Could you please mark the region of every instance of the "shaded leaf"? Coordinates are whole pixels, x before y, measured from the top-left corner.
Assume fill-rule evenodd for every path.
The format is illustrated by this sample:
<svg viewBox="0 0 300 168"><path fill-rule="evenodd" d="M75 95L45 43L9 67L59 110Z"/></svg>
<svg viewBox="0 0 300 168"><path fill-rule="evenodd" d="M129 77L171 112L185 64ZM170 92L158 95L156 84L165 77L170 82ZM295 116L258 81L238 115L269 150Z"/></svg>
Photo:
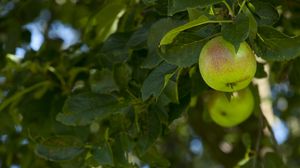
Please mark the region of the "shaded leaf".
<svg viewBox="0 0 300 168"><path fill-rule="evenodd" d="M243 10L244 14L249 18L249 37L250 41L252 41L256 38L257 30L258 32L257 24L256 20L251 11L246 7L244 7Z"/></svg>
<svg viewBox="0 0 300 168"><path fill-rule="evenodd" d="M287 168L284 163L282 159L279 155L279 154L271 152L269 152L264 156L263 163L263 167L266 168Z"/></svg>
<svg viewBox="0 0 300 168"><path fill-rule="evenodd" d="M108 37L108 38L104 43L101 49L101 51L103 54L106 60L107 60L112 63L121 63L127 60L129 56L129 52L127 44L129 39L130 39L131 34L129 33L115 33Z"/></svg>
<svg viewBox="0 0 300 168"><path fill-rule="evenodd" d="M91 87L92 92L97 93L110 93L114 91L118 91L119 89L115 81L113 76L113 72L107 69L103 69L100 71L96 70L92 70L90 74L90 78L89 80Z"/></svg>
<svg viewBox="0 0 300 168"><path fill-rule="evenodd" d="M119 64L114 67L113 77L114 76L115 81L120 88L125 88L127 87L129 82L131 79L132 72L131 67L130 67L126 64Z"/></svg>
<svg viewBox="0 0 300 168"><path fill-rule="evenodd" d="M150 107L147 112L147 113L142 116L141 117L141 125L140 123L141 129L141 134L137 143L137 145L139 153L143 155L153 143L154 143L161 133L162 129L161 123L157 113L161 111L157 111L157 108L153 107Z"/></svg>
<svg viewBox="0 0 300 168"><path fill-rule="evenodd" d="M159 97L159 96L165 87L169 80L170 76L167 76L174 72L176 68L175 66L163 62L163 63L153 70L145 80L143 84L141 89L142 97L143 101L147 100L149 97L153 95L155 98Z"/></svg>
<svg viewBox="0 0 300 168"><path fill-rule="evenodd" d="M109 95L105 95L86 92L87 93L81 93L70 97L66 100L63 108L63 112L58 114L56 117L56 120L66 125L76 126L85 125L91 124L93 120L106 118L109 115L117 112L121 112L125 110L126 108L126 104L120 102L114 97Z"/></svg>
<svg viewBox="0 0 300 168"><path fill-rule="evenodd" d="M259 25L272 25L276 23L279 19L279 15L276 9L268 2L255 1L251 3L255 8L255 14L259 15L258 16L257 21Z"/></svg>
<svg viewBox="0 0 300 168"><path fill-rule="evenodd" d="M259 34L259 39L257 39L255 47L256 54L264 59L268 60L269 61L283 61L295 58L299 56L300 56L300 36L294 37L289 37L275 29L271 27L267 26L260 26L258 30Z"/></svg>
<svg viewBox="0 0 300 168"><path fill-rule="evenodd" d="M165 34L166 33L173 28L179 25L181 22L167 18L168 19L162 19L153 24L150 29L148 35L147 44L148 48L148 52L146 60L143 62L142 67L145 68L153 68L159 64L163 59L159 56L158 51L159 53L159 48L158 48L160 41Z"/></svg>
<svg viewBox="0 0 300 168"><path fill-rule="evenodd" d="M186 10L187 8L198 7L204 8L205 7L222 2L222 0L169 0L168 10L168 14L171 15L172 15L178 12Z"/></svg>
<svg viewBox="0 0 300 168"><path fill-rule="evenodd" d="M81 154L84 150L83 145L81 141L75 137L67 136L56 136L47 139L36 145L35 149L35 153L39 156L45 159L53 161L59 161L70 160Z"/></svg>
<svg viewBox="0 0 300 168"><path fill-rule="evenodd" d="M113 166L114 164L112 151L110 145L108 143L104 143L104 144L93 149L91 153L92 153L93 156L91 157L100 165L109 165Z"/></svg>
<svg viewBox="0 0 300 168"><path fill-rule="evenodd" d="M222 27L222 35L224 38L224 39L228 41L235 46L236 52L237 52L241 42L245 41L247 38L249 34L250 28L249 19L245 14L241 13L240 13L236 18L232 24L224 24Z"/></svg>
<svg viewBox="0 0 300 168"><path fill-rule="evenodd" d="M149 149L141 158L144 162L149 163L151 167L156 167L165 168L170 167L171 164L170 163L163 155L161 155L159 151L153 146L154 147L149 148Z"/></svg>
<svg viewBox="0 0 300 168"><path fill-rule="evenodd" d="M174 80L169 80L169 81L166 86L164 90L164 94L171 100L171 102L175 103L179 103L178 92L178 86L177 82L173 81Z"/></svg>
<svg viewBox="0 0 300 168"><path fill-rule="evenodd" d="M141 28L135 31L130 38L127 43L127 44L130 48L134 48L135 49L140 47L144 47L147 41L148 34L149 32L148 28L144 27L142 28Z"/></svg>
<svg viewBox="0 0 300 168"><path fill-rule="evenodd" d="M200 40L187 43L181 42L177 42L176 44L166 45L161 47L161 51L160 54L163 59L167 62L171 64L176 65L180 67L188 67L198 62L200 52L202 48L208 40L206 39L202 40Z"/></svg>

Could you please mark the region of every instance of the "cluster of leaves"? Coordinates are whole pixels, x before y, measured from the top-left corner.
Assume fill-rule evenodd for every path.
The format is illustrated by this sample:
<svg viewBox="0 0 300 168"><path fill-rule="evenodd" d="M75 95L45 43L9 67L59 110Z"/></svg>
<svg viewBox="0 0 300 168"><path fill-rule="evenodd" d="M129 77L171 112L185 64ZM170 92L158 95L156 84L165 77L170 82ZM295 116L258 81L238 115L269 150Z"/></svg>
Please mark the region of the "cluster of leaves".
<svg viewBox="0 0 300 168"><path fill-rule="evenodd" d="M282 15L287 11L296 15L300 5L289 0L288 4L274 0L214 0L110 0L58 1L12 0L0 2L0 7L4 12L0 13L0 54L0 85L1 89L0 120L0 165L9 166L16 163L24 167L90 167L94 166L113 167L138 167L144 164L154 167L212 167L218 164L227 167L285 167L282 157L287 160L288 167L299 166L299 137L291 138L291 143L298 147L287 147L290 151L287 156L282 156L273 139L261 133L267 126L259 108L259 97L257 93L255 115L238 127L230 129L221 128L213 123L208 116L203 102L208 87L201 78L197 63L202 46L212 37L221 35L238 49L240 42L247 40L257 55L271 63L271 83L290 82L296 92L288 98L294 105L288 110L299 116L299 93L300 60L295 58L300 55L300 38L288 36L296 33L299 24L294 16L287 18ZM62 40L49 38L48 33L52 23L58 20L70 24L82 33L79 43L62 50ZM43 10L50 13L49 19L44 19L44 43L37 52L30 47L30 33L23 26L34 21ZM188 148L188 143L194 137L200 137L207 153L203 157L205 161L186 158L198 158ZM225 153L219 148L219 144L224 141L234 146L230 153ZM16 47L23 47L27 50L24 58L18 59L14 54ZM256 78L266 77L262 63L259 63ZM274 151L265 155L260 155L263 149ZM289 3L295 3L290 11ZM256 93L256 88L252 86L252 90ZM285 115L286 120L291 115Z"/></svg>

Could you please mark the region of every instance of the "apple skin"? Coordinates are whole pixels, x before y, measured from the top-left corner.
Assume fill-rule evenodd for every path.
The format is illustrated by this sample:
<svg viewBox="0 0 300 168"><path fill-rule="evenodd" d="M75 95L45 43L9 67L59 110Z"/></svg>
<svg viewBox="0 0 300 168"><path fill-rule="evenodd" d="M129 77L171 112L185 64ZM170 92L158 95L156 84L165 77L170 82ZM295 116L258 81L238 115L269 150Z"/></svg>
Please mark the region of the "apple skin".
<svg viewBox="0 0 300 168"><path fill-rule="evenodd" d="M254 107L254 98L252 93L249 88L247 88L233 93L231 97L230 96L230 100L226 97L224 92L213 91L213 93L209 95L207 105L208 103L208 111L213 121L219 125L225 127L232 127L237 125L244 121L250 116L253 111Z"/></svg>
<svg viewBox="0 0 300 168"><path fill-rule="evenodd" d="M227 92L231 92L239 90L247 87L252 80L255 74L256 70L256 59L254 53L246 42L241 42L237 54L233 45L227 41L221 36L217 36L206 43L203 47L200 54L199 61L199 66L200 72L205 82L212 88L219 91Z"/></svg>

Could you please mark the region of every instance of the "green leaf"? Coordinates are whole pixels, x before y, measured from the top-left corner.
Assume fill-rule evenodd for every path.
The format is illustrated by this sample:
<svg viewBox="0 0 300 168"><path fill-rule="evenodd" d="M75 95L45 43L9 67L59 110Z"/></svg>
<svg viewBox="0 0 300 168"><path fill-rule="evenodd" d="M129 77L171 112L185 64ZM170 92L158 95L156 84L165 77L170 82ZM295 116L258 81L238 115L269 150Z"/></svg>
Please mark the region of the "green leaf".
<svg viewBox="0 0 300 168"><path fill-rule="evenodd" d="M153 68L163 61L163 59L159 56L159 52L158 48L160 41L165 34L166 33L170 30L179 25L181 22L168 18L166 19L162 19L154 23L151 27L148 34L147 44L148 48L148 52L146 60L143 62L142 67L145 68Z"/></svg>
<svg viewBox="0 0 300 168"><path fill-rule="evenodd" d="M224 38L226 40L233 44L235 46L236 52L237 52L241 42L245 41L247 38L249 34L250 28L249 19L245 14L241 13L236 17L236 18L232 24L224 24L222 27L222 35Z"/></svg>
<svg viewBox="0 0 300 168"><path fill-rule="evenodd" d="M142 154L141 160L145 162L150 164L151 167L155 167L166 168L170 167L171 164L170 163L155 147L154 145L153 147L149 148L149 149L143 156Z"/></svg>
<svg viewBox="0 0 300 168"><path fill-rule="evenodd" d="M111 144L112 151L113 155L114 163L115 167L129 167L128 158L128 154L122 143L122 139L121 138L123 137L119 136L116 136L114 139L114 143Z"/></svg>
<svg viewBox="0 0 300 168"><path fill-rule="evenodd" d="M127 44L130 48L134 48L135 49L141 47L145 47L146 44L149 31L149 28L145 27L143 27L139 29L134 32L128 41Z"/></svg>
<svg viewBox="0 0 300 168"><path fill-rule="evenodd" d="M209 19L204 15L202 15L202 16L183 25L175 28L170 31L161 39L160 43L161 47L163 45L171 44L174 40L177 35L181 32L190 28L201 25L207 23L208 23Z"/></svg>
<svg viewBox="0 0 300 168"><path fill-rule="evenodd" d="M255 8L255 13L258 16L257 21L259 25L272 25L276 23L279 19L279 15L276 9L268 2L255 1L251 3Z"/></svg>
<svg viewBox="0 0 300 168"><path fill-rule="evenodd" d="M289 37L275 29L271 27L267 26L260 26L258 30L259 36L259 37L256 42L254 48L256 52L256 54L266 60L271 61L284 61L292 59L297 57L300 56L300 36L294 37Z"/></svg>
<svg viewBox="0 0 300 168"><path fill-rule="evenodd" d="M163 62L163 63L153 70L145 80L141 88L142 96L143 101L147 100L149 97L153 95L156 98L158 98L168 82L170 78L170 75L175 71L176 67L167 63Z"/></svg>
<svg viewBox="0 0 300 168"><path fill-rule="evenodd" d="M142 0L144 4L145 3L147 5L154 5L155 4L157 0Z"/></svg>
<svg viewBox="0 0 300 168"><path fill-rule="evenodd" d="M269 152L264 156L263 161L263 167L266 168L287 168L284 163L282 159L277 153Z"/></svg>
<svg viewBox="0 0 300 168"><path fill-rule="evenodd" d="M107 93L106 94L110 93L114 91L118 91L119 89L114 79L113 74L114 73L107 69L103 69L100 71L96 70L92 70L90 73L90 78L89 80L91 87L92 92L97 93L103 94Z"/></svg>
<svg viewBox="0 0 300 168"><path fill-rule="evenodd" d="M187 9L189 16L189 20L192 21L190 20L195 20L200 17L204 14L204 12L198 8L187 8Z"/></svg>
<svg viewBox="0 0 300 168"><path fill-rule="evenodd" d="M90 124L95 120L99 120L105 118L111 114L119 112L123 112L126 108L126 103L123 103L119 101L114 97L109 95L98 94L87 92L85 93L81 93L70 97L66 100L63 108L63 112L58 114L56 117L56 120L66 125L75 126L81 126Z"/></svg>
<svg viewBox="0 0 300 168"><path fill-rule="evenodd" d="M151 107L150 107L146 113L142 116L140 116L141 118L141 124L140 122L141 130L141 134L137 143L138 150L139 154L141 154L143 155L148 149L154 143L161 133L162 129L160 119L157 113L159 112L155 106Z"/></svg>
<svg viewBox="0 0 300 168"><path fill-rule="evenodd" d="M100 165L108 165L113 166L114 164L113 156L111 146L110 148L110 144L106 143L102 144L104 145L98 146L92 150L91 154L93 155L92 158Z"/></svg>
<svg viewBox="0 0 300 168"><path fill-rule="evenodd" d="M95 39L89 41L93 41L93 44L97 44L102 42L107 39L110 35L116 31L116 27L114 25L119 22L118 21L125 11L126 7L126 5L122 3L114 1L110 2L112 3L109 3L100 10L99 11L89 22L89 23L84 32L84 38L89 39Z"/></svg>
<svg viewBox="0 0 300 168"><path fill-rule="evenodd" d="M208 40L204 39L205 40L199 40L191 42L178 41L176 44L166 45L161 47L161 51L160 54L163 59L167 62L174 65L181 67L189 67L198 62L199 57L201 49ZM182 38L186 38L183 35Z"/></svg>
<svg viewBox="0 0 300 168"><path fill-rule="evenodd" d="M173 81L174 80L169 80L169 81L166 86L163 92L164 92L164 93L171 101L171 102L175 103L179 103L178 90L178 86L177 82Z"/></svg>
<svg viewBox="0 0 300 168"><path fill-rule="evenodd" d="M77 138L76 137L66 136L54 136L56 137L51 137L47 139L36 145L35 149L35 153L39 156L45 159L52 161L59 161L70 160L81 154L84 150L82 142Z"/></svg>
<svg viewBox="0 0 300 168"><path fill-rule="evenodd" d="M249 18L249 37L250 41L254 41L255 37L256 38L257 31L258 27L257 29L257 23L255 18L251 11L246 7L244 7L243 10L244 14Z"/></svg>
<svg viewBox="0 0 300 168"><path fill-rule="evenodd" d="M175 14L175 13L183 11L187 9L187 8L198 7L204 8L205 7L222 2L222 0L169 0L168 10L168 14L171 15Z"/></svg>
<svg viewBox="0 0 300 168"><path fill-rule="evenodd" d="M129 33L115 33L111 35L110 35L107 40L103 43L103 45L101 49L102 55L103 53L103 58L101 59L105 59L111 63L121 63L127 60L129 56L129 50L127 45L128 41L130 38L131 34ZM109 65L103 65L107 67Z"/></svg>
<svg viewBox="0 0 300 168"><path fill-rule="evenodd" d="M131 79L132 71L131 67L124 63L122 64L118 64L114 67L114 71L113 73L114 79L117 84L120 88L127 88L128 86L128 84Z"/></svg>

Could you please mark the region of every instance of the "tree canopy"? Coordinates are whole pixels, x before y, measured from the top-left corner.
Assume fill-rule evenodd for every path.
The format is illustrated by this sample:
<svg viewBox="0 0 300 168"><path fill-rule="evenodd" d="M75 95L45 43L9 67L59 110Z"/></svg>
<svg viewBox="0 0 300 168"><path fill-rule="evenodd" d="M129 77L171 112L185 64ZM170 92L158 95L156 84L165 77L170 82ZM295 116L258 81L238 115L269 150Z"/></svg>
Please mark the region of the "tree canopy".
<svg viewBox="0 0 300 168"><path fill-rule="evenodd" d="M113 167L129 168L134 167L149 168L164 167L181 168L185 167L194 168L205 167L216 168L298 168L300 164L300 24L300 0L128 0L1 0L0 6L0 167L22 168L49 167L73 168L98 167L108 168ZM255 78L249 87L254 96L254 111L247 120L230 128L220 126L214 122L209 114L207 99L213 89L206 84L199 71L198 59L202 48L211 38L221 36L238 50L241 43L246 41L256 55L257 67ZM226 97L230 97L232 93L225 93Z"/></svg>

